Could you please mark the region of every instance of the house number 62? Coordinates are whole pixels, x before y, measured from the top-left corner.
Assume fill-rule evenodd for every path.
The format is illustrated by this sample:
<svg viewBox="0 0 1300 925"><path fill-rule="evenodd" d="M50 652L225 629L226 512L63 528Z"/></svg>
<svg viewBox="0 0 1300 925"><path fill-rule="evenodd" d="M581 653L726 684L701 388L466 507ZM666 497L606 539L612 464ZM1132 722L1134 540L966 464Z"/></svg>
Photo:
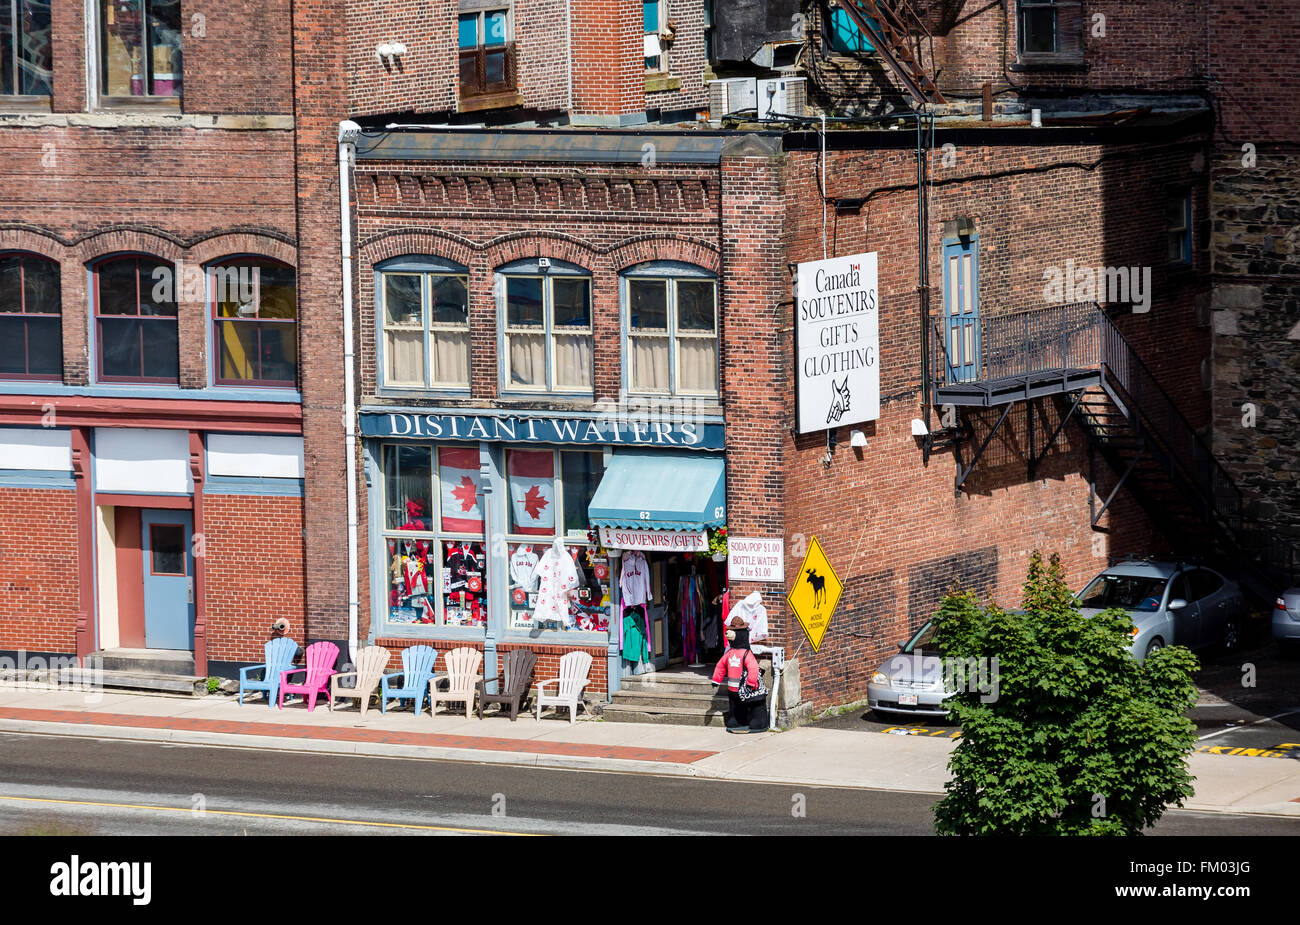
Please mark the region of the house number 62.
<svg viewBox="0 0 1300 925"><path fill-rule="evenodd" d="M650 519L650 511L640 511L640 517L642 520L646 520Z"/></svg>

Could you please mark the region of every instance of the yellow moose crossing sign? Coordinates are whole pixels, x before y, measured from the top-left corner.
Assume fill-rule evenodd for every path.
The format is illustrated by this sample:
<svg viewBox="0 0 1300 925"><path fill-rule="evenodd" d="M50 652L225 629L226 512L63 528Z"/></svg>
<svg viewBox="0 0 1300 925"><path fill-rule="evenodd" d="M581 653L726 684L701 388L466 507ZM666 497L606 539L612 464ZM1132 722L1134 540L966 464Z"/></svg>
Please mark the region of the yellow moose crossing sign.
<svg viewBox="0 0 1300 925"><path fill-rule="evenodd" d="M827 559L818 541L814 536L787 599L792 611L798 620L815 652L819 649L842 592L843 585Z"/></svg>

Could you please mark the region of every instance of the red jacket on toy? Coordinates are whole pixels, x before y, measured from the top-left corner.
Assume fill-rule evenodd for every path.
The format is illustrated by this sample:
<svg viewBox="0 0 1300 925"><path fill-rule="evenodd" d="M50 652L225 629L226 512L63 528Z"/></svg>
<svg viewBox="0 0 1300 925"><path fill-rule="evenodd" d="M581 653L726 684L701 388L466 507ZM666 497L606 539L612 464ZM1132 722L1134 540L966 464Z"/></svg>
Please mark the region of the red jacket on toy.
<svg viewBox="0 0 1300 925"><path fill-rule="evenodd" d="M718 662L711 678L714 683L723 683L724 677L730 692L737 692L744 677L748 686L758 686L760 676L758 663L752 651L747 648L732 648L727 651Z"/></svg>

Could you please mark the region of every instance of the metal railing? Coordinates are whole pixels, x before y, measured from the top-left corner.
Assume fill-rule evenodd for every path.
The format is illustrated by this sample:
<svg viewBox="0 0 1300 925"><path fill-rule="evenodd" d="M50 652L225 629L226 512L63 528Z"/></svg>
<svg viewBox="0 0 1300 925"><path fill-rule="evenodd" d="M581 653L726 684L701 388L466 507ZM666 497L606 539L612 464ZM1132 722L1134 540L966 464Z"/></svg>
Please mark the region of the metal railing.
<svg viewBox="0 0 1300 925"><path fill-rule="evenodd" d="M932 355L943 360L936 367L937 385L943 386L1013 377L1060 370L1097 368L1102 361L1102 321L1108 320L1093 303L1071 303L1002 314L982 314L977 321L950 323L947 317L939 319L934 331L935 347ZM974 325L975 364L955 364L948 348L949 328L955 338L964 337L963 325Z"/></svg>

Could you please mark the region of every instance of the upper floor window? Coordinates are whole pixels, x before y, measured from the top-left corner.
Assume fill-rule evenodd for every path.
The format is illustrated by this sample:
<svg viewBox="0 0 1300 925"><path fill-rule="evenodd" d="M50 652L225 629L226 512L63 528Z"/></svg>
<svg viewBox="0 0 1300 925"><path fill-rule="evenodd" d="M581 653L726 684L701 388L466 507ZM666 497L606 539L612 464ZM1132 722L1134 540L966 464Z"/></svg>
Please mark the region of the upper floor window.
<svg viewBox="0 0 1300 925"><path fill-rule="evenodd" d="M829 52L842 54L869 53L875 50L869 39L846 10L837 6L830 9L830 27L827 31ZM878 23L874 18L866 17L873 27L878 28Z"/></svg>
<svg viewBox="0 0 1300 925"><path fill-rule="evenodd" d="M0 0L0 95L13 96L50 96L52 91L51 10L50 0Z"/></svg>
<svg viewBox="0 0 1300 925"><path fill-rule="evenodd" d="M222 262L207 269L216 347L213 351L216 384L292 387L296 384L298 346L297 341L296 281L294 268L274 261L252 257Z"/></svg>
<svg viewBox="0 0 1300 925"><path fill-rule="evenodd" d="M1167 202L1167 258L1169 263L1188 265L1192 264L1191 205L1191 194L1189 190L1180 190L1169 195Z"/></svg>
<svg viewBox="0 0 1300 925"><path fill-rule="evenodd" d="M149 257L132 255L108 259L98 264L94 271L94 294L97 347L97 369L99 381L133 381L167 383L178 383L178 313L171 278L175 271L171 264Z"/></svg>
<svg viewBox="0 0 1300 925"><path fill-rule="evenodd" d="M667 55L660 36L666 25L666 0L642 0L643 11L645 70L653 72L667 72L668 68Z"/></svg>
<svg viewBox="0 0 1300 925"><path fill-rule="evenodd" d="M181 0L100 0L100 95L107 98L180 98L182 81L181 36Z"/></svg>
<svg viewBox="0 0 1300 925"><path fill-rule="evenodd" d="M1018 0L1018 16L1017 25L1019 58L1023 63L1068 61L1076 62L1082 59L1083 47L1082 0Z"/></svg>
<svg viewBox="0 0 1300 925"><path fill-rule="evenodd" d="M469 389L470 333L468 299L468 275L464 269L451 267L430 271L404 269L400 266L380 272L379 292L382 326L383 384L387 386L439 389L448 388Z"/></svg>
<svg viewBox="0 0 1300 925"><path fill-rule="evenodd" d="M509 8L489 9L459 14L458 20L458 35L460 82L461 97L513 92L516 87L516 65Z"/></svg>
<svg viewBox="0 0 1300 925"><path fill-rule="evenodd" d="M12 378L59 379L62 374L62 351L60 269L57 263L35 254L0 254L0 376Z"/></svg>
<svg viewBox="0 0 1300 925"><path fill-rule="evenodd" d="M591 278L580 268L554 260L542 266L541 261L519 262L502 269L504 298L503 358L505 387L509 390L589 392L593 390L593 343Z"/></svg>
<svg viewBox="0 0 1300 925"><path fill-rule="evenodd" d="M627 274L625 281L627 356L627 384L629 392L716 395L718 388L718 321L716 280L687 265L640 268Z"/></svg>

